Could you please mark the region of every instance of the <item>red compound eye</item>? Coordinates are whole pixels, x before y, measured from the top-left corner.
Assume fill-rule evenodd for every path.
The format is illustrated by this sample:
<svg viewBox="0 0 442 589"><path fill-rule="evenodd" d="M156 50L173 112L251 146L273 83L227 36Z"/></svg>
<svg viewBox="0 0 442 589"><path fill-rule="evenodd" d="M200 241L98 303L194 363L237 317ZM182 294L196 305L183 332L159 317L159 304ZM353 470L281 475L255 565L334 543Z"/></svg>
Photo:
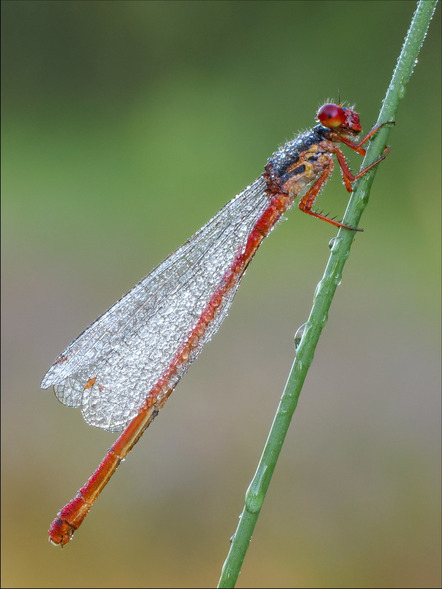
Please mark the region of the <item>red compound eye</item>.
<svg viewBox="0 0 442 589"><path fill-rule="evenodd" d="M324 126L328 128L334 128L342 126L346 123L346 110L342 107L331 103L323 105L318 111L317 114L317 120Z"/></svg>

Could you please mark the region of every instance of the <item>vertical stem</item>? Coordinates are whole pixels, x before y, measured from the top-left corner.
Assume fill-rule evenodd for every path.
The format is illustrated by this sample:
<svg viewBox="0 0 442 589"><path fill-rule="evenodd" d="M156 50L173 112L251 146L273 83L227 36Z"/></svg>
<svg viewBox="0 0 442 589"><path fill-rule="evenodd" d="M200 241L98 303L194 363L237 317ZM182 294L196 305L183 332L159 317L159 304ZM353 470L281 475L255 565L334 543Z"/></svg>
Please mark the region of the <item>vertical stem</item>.
<svg viewBox="0 0 442 589"><path fill-rule="evenodd" d="M350 248L355 236L354 232L344 229L340 229L323 276L317 287L312 308L272 425L257 469L246 493L245 504L237 529L232 539L229 552L223 567L218 587L223 588L230 588L235 586L246 553L278 458L309 367L312 362L316 346L327 319L329 309L336 289L341 280L343 268L350 252ZM378 118L378 123L394 120L400 100L404 97L407 85L410 78L438 0L420 0L413 17L381 109ZM376 167L359 180L350 199L343 223L356 227L368 201L369 193ZM365 167L377 159L383 152L390 131L389 127L383 127L376 135L370 145L361 167Z"/></svg>

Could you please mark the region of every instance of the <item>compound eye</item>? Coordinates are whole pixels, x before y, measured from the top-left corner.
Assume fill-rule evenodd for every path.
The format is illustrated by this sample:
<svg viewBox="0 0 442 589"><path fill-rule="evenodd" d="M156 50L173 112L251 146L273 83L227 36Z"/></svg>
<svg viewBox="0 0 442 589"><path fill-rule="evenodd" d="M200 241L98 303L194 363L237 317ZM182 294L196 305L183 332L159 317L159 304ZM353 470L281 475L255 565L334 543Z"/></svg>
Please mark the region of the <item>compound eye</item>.
<svg viewBox="0 0 442 589"><path fill-rule="evenodd" d="M318 110L317 115L317 120L324 126L328 128L335 128L344 125L346 121L346 116L344 108L338 105L330 103L324 105Z"/></svg>

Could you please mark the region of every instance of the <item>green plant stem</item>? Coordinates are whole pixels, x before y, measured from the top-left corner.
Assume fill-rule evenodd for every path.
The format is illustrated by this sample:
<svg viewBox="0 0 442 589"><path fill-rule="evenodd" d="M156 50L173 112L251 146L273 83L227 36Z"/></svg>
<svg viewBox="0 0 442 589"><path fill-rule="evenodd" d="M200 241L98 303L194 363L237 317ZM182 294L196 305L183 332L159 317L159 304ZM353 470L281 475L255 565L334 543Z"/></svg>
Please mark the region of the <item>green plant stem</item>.
<svg viewBox="0 0 442 589"><path fill-rule="evenodd" d="M248 547L278 458L308 370L313 360L315 349L323 328L327 320L329 309L336 289L341 280L343 269L356 233L341 228L333 245L323 277L317 286L312 308L290 373L257 469L246 493L245 504L237 529L232 539L229 552L223 567L218 587L223 588L231 588L235 586ZM400 101L403 97L438 0L421 0L418 4L412 20L378 118L378 124L387 121L394 121ZM356 183L344 217L344 223L356 227L367 204L370 190L377 166ZM384 126L371 141L362 165L361 169L367 166L378 158L384 151L391 126Z"/></svg>

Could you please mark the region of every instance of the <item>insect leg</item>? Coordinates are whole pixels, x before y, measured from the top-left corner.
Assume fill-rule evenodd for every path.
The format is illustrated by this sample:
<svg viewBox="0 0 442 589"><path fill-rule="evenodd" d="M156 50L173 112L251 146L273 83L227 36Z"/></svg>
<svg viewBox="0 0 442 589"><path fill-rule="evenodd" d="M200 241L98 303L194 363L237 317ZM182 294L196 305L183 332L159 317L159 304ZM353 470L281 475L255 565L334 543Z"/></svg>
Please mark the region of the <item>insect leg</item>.
<svg viewBox="0 0 442 589"><path fill-rule="evenodd" d="M347 190L352 193L352 183L356 180L361 177L365 174L371 169L385 159L391 149L387 146L383 154L374 162L368 166L364 168L358 173L355 176L351 171L343 153L337 146L333 146L332 151L336 156L341 169L342 176Z"/></svg>
<svg viewBox="0 0 442 589"><path fill-rule="evenodd" d="M327 222L337 227L341 227L356 231L362 231L362 229L355 228L329 218L323 214L311 210L318 194L332 172L333 170L333 161L331 160L329 165L324 170L319 178L314 183L302 198L300 201L298 206L300 210L310 215Z"/></svg>
<svg viewBox="0 0 442 589"><path fill-rule="evenodd" d="M344 136L340 136L340 141L359 154L365 156L366 150L362 146L381 128L386 125L392 124L395 125L394 121L388 121L372 128L372 130L360 141L356 143L352 141Z"/></svg>

